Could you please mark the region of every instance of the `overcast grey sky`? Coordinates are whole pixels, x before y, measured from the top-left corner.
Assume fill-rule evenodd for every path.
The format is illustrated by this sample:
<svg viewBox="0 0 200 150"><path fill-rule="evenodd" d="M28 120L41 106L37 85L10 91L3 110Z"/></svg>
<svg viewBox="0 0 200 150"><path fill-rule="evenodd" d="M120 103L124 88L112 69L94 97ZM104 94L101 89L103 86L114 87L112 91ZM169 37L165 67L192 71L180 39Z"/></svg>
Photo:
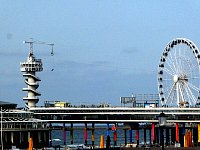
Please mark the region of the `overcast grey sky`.
<svg viewBox="0 0 200 150"><path fill-rule="evenodd" d="M34 45L34 51L36 56L43 59L44 67L44 71L38 74L42 81L38 89L42 94L39 105L43 105L44 100L58 100L69 101L74 104L85 103L92 103L97 104L101 102L107 102L113 105L120 105L119 100L120 96L131 96L132 93L136 94L141 93L157 93L157 67L159 63L159 58L168 42L177 37L184 37L192 40L200 48L200 1L196 0L178 0L174 1L164 0L61 0L57 1L51 0L1 0L0 5L0 59L1 63L0 80L0 100L17 103L20 107L24 105L22 98L28 94L26 92L22 92L22 88L26 86L19 67L20 61L25 61L28 55L29 46L21 42L30 38L42 41L55 43L55 53L54 57L50 57L50 47L42 45ZM54 68L53 72L50 70Z"/></svg>

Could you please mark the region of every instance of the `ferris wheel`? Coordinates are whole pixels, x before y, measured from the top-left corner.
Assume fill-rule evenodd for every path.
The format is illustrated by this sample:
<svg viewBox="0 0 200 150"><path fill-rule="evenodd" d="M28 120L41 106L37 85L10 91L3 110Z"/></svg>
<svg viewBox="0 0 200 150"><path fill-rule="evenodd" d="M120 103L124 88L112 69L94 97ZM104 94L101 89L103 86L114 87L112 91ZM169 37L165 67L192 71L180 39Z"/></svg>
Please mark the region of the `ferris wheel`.
<svg viewBox="0 0 200 150"><path fill-rule="evenodd" d="M161 103L162 106L177 107L194 106L198 104L200 100L200 53L196 45L191 41L187 39L183 38L178 38L174 39L170 42L168 44L165 48L160 59L160 61L158 69L158 90Z"/></svg>

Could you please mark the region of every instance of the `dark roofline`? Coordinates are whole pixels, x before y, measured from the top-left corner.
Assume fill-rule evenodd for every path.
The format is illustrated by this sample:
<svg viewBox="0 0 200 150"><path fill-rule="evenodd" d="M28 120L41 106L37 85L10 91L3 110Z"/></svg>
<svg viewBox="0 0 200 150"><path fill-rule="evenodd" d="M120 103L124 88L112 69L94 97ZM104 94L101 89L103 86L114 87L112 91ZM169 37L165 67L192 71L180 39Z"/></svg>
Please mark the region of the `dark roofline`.
<svg viewBox="0 0 200 150"><path fill-rule="evenodd" d="M0 105L16 105L17 107L17 104L5 101L0 101Z"/></svg>
<svg viewBox="0 0 200 150"><path fill-rule="evenodd" d="M17 104L5 101L0 101L0 107L3 109L16 109L17 105Z"/></svg>

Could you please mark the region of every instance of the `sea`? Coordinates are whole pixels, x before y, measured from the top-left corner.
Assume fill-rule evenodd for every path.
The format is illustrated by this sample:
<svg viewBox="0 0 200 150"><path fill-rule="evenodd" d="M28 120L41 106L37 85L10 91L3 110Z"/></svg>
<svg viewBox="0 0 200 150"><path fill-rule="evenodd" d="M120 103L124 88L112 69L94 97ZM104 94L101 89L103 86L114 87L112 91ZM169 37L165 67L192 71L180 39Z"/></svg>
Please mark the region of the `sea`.
<svg viewBox="0 0 200 150"><path fill-rule="evenodd" d="M109 135L111 140L110 144L113 145L114 145L114 138L113 140L114 131L110 130L107 130L107 125L103 126L102 125L98 126L95 126L95 132L94 130L95 139L94 144L98 146L100 143L100 138L103 134L105 143L107 135ZM73 144L83 144L85 143L84 136L84 126L76 126L74 127L73 128ZM53 140L52 145L64 145L64 135L63 130L53 130L52 133L52 139L56 139L57 140ZM117 128L116 133L117 131L117 146L124 146L125 144L125 130L121 127L122 128ZM136 131L134 130L126 130L126 142L128 143L132 142L133 143L137 143L136 140ZM88 145L92 145L92 131L90 130L87 131L88 135L87 142ZM139 140L140 144L144 143L144 134L143 130L139 130ZM66 145L70 145L71 144L70 135L70 131L65 131L66 133ZM150 132L149 134L150 130L146 130L146 138L147 144L150 140L150 136L149 138ZM132 137L132 140L129 138ZM131 137L131 133L132 131L132 135ZM112 126L108 127L111 128L111 127Z"/></svg>

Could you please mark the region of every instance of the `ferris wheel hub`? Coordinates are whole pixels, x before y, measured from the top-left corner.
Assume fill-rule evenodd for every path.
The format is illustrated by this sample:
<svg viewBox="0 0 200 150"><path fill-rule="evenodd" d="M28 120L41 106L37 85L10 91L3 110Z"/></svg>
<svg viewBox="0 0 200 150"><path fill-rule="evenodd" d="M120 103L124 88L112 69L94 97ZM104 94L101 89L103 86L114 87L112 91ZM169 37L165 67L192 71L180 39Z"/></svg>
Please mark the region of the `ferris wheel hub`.
<svg viewBox="0 0 200 150"><path fill-rule="evenodd" d="M177 83L179 79L179 76L178 75L174 75L173 78L174 83Z"/></svg>

